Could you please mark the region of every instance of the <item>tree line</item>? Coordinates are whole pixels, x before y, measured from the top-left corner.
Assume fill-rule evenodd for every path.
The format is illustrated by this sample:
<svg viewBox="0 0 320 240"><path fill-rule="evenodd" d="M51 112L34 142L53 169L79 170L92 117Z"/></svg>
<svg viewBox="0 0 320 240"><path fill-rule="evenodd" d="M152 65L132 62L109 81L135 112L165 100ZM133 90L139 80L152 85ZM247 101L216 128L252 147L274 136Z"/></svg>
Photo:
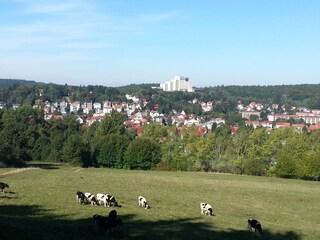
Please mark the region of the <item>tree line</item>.
<svg viewBox="0 0 320 240"><path fill-rule="evenodd" d="M160 84L135 84L119 87L109 87L96 85L78 86L38 83L30 81L0 79L0 101L6 102L9 108L12 104L29 105L33 105L36 99L53 102L57 102L65 100L69 101L83 101L102 102L106 100L113 101L126 101L125 94L136 95L148 101L147 110L153 110L155 105L158 105L158 112L166 114L170 114L173 109L179 112L182 111L198 115L209 115L213 116L222 115L226 115L231 112L234 112L237 102L241 101L247 106L251 101L266 104L276 104L300 107L306 107L311 109L320 108L320 99L319 94L320 88L320 84L281 85L271 86L221 86L201 88L197 91L192 93L180 92L166 92L152 87ZM199 105L191 103L194 98L204 102L213 101L213 110L209 113L204 113Z"/></svg>
<svg viewBox="0 0 320 240"><path fill-rule="evenodd" d="M73 115L67 115L64 119L45 121L42 110L24 106L15 110L11 109L0 110L0 166L21 165L28 161L64 162L75 166L154 170L195 171L207 171L291 178L312 179L320 175L320 132L300 132L292 128L281 128L268 131L264 128L255 129L246 125L240 126L237 134L232 134L229 126L215 127L203 135L198 132L198 127L181 127L150 124L142 127L143 137L137 137L136 132L125 128L123 124L123 116L119 113L114 111L99 123L89 126L79 124Z"/></svg>

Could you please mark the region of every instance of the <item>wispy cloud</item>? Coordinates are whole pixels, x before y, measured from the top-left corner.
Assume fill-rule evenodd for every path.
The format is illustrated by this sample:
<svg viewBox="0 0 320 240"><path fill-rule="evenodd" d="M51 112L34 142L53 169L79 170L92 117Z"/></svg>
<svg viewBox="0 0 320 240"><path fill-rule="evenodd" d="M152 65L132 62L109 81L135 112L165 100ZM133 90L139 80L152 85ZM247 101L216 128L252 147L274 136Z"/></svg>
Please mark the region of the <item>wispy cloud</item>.
<svg viewBox="0 0 320 240"><path fill-rule="evenodd" d="M82 50L86 48L93 49L96 42L96 49L105 47L107 48L115 43L120 44L118 40L125 34L127 38L130 34L140 34L150 30L150 26L157 22L167 21L177 15L175 11L152 14L147 14L141 13L136 16L129 17L116 15L109 9L100 9L109 5L102 1L68 0L53 0L49 1L45 0L14 0L15 4L19 4L19 8L20 22L16 19L13 23L5 25L0 23L0 30L3 36L0 41L2 45L0 49L9 51L12 50L29 49L31 50L40 49L44 50L56 47L61 50L66 50L70 48ZM128 6L117 4L119 8Z"/></svg>
<svg viewBox="0 0 320 240"><path fill-rule="evenodd" d="M68 13L91 8L93 5L88 2L77 0L68 0L64 1L58 0L49 0L51 1L43 0L16 0L14 1L20 4L21 4L23 8L23 12L27 14L51 14Z"/></svg>

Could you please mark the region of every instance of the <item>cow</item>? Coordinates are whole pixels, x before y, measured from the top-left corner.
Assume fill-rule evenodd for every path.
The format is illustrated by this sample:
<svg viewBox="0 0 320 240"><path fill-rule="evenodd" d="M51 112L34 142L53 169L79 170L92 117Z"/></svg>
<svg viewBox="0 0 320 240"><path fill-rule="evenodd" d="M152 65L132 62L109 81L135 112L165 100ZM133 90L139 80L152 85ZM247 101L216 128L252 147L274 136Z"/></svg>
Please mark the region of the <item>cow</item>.
<svg viewBox="0 0 320 240"><path fill-rule="evenodd" d="M98 204L101 205L105 205L106 207L106 200L105 202L106 194L99 193L97 194L96 195L96 199Z"/></svg>
<svg viewBox="0 0 320 240"><path fill-rule="evenodd" d="M106 195L106 204L108 207L112 206L117 207L121 207L116 200L116 199L113 195L107 194Z"/></svg>
<svg viewBox="0 0 320 240"><path fill-rule="evenodd" d="M90 203L90 204L94 206L98 205L96 199L95 195L92 194L87 192L87 193L84 194L86 198L86 201Z"/></svg>
<svg viewBox="0 0 320 240"><path fill-rule="evenodd" d="M81 205L85 203L86 196L85 195L83 192L77 191L76 194L76 199L77 203L80 203Z"/></svg>
<svg viewBox="0 0 320 240"><path fill-rule="evenodd" d="M120 207L120 206L116 200L115 197L109 194L104 194L98 193L97 196L97 201L99 205L104 205L106 207L114 206L115 207Z"/></svg>
<svg viewBox="0 0 320 240"><path fill-rule="evenodd" d="M214 215L212 206L206 203L200 203L201 214L204 215L212 215L210 216Z"/></svg>
<svg viewBox="0 0 320 240"><path fill-rule="evenodd" d="M1 182L0 183L0 189L2 193L4 193L4 189L7 188L9 188L9 185L5 183Z"/></svg>
<svg viewBox="0 0 320 240"><path fill-rule="evenodd" d="M139 196L138 199L138 203L139 207L146 208L144 209L149 209L150 207L147 202L145 197L141 196Z"/></svg>
<svg viewBox="0 0 320 240"><path fill-rule="evenodd" d="M249 218L248 221L248 225L247 227L249 232L256 232L258 231L262 236L263 232L261 223L257 220L252 218Z"/></svg>

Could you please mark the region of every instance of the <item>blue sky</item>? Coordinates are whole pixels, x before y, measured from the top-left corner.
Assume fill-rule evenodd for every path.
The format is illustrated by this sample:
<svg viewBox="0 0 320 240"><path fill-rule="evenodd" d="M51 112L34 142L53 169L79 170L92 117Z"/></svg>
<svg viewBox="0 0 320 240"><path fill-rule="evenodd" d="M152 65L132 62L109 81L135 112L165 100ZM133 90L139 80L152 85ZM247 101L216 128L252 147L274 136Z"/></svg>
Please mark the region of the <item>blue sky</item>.
<svg viewBox="0 0 320 240"><path fill-rule="evenodd" d="M313 83L320 83L320 1L316 0L143 0L0 0L0 78L14 78L74 85L89 85L120 86L136 83L160 83L170 80L176 75L188 77L193 85L199 87L222 85L267 85Z"/></svg>

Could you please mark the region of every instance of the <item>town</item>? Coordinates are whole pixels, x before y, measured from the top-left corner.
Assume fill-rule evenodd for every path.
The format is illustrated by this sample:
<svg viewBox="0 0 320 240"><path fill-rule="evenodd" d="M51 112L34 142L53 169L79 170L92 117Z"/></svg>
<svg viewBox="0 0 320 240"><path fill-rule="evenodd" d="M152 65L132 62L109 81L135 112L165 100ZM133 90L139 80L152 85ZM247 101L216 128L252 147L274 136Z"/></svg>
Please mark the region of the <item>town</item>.
<svg viewBox="0 0 320 240"><path fill-rule="evenodd" d="M213 125L216 127L227 124L226 119L220 117L211 119L205 118L201 115L197 115L193 113L188 114L183 110L179 112L174 109L171 110L172 114L169 116L158 111L159 104L154 104L152 109L146 108L148 100L136 95L125 94L126 101L111 101L107 100L102 102L83 101L79 99L76 101L71 101L51 102L47 100L43 100L46 93L43 89L39 89L39 97L43 98L36 99L33 106L35 108L42 108L44 113L44 119L48 120L53 119L61 119L68 114L73 114L79 123L90 126L95 123L99 123L106 115L110 115L113 110L124 115L126 120L124 124L126 128L136 130L138 137L142 135L142 126L152 123L167 124L174 125L178 127L185 126L198 126L201 133L204 134L209 130L211 130ZM320 109L310 109L303 107L287 106L273 103L271 104L252 102L246 105L241 102L243 101L238 101L234 111L238 112L246 125L255 127L262 127L271 130L276 128L293 127L300 131L312 131L320 129ZM165 92L193 92L198 90L190 84L189 78L181 76L175 76L172 80L164 83L157 87L153 87ZM194 105L199 105L203 113L211 112L215 103L212 101L203 102L195 98L188 102ZM231 126L232 133L235 134L238 128L237 123ZM7 103L0 101L0 109L5 108ZM12 104L12 108L18 108L21 104ZM268 112L262 118L262 112Z"/></svg>

